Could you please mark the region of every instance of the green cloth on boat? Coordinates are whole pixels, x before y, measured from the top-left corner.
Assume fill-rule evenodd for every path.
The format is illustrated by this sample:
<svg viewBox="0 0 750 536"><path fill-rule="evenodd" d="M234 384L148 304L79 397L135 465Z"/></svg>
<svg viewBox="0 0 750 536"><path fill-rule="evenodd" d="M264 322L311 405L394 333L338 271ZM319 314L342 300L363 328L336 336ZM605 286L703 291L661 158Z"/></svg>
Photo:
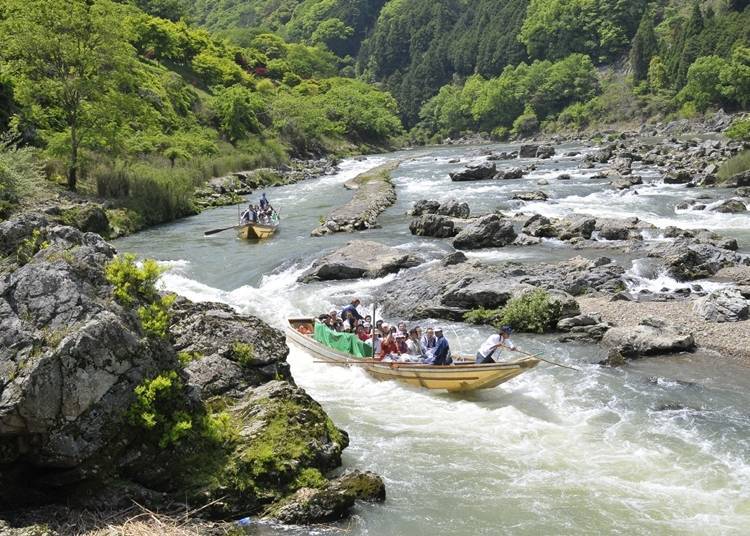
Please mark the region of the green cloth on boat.
<svg viewBox="0 0 750 536"><path fill-rule="evenodd" d="M362 341L355 335L351 333L337 332L330 329L322 323L316 321L313 336L314 340L330 348L349 354L353 357L358 358L369 358L373 357L373 351L371 345Z"/></svg>

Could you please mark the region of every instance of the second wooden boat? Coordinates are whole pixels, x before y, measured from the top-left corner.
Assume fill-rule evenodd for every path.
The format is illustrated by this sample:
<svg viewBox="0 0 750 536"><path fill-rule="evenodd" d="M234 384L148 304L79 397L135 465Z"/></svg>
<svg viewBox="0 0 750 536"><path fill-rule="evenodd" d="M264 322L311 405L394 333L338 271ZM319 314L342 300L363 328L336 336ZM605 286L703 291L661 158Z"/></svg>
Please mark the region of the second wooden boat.
<svg viewBox="0 0 750 536"><path fill-rule="evenodd" d="M275 233L279 226L279 224L266 224L255 223L242 225L238 229L238 236L242 239L248 240L255 239L265 239L270 237Z"/></svg>
<svg viewBox="0 0 750 536"><path fill-rule="evenodd" d="M372 359L358 357L329 347L315 340L313 336L315 321L310 318L289 319L286 331L287 340L299 348L309 353L316 359L340 366L360 366L378 380L395 380L423 388L445 390L452 392L464 392L495 387L537 366L540 361L532 356L517 361L482 365L475 364L471 358L463 357L452 366L439 366L411 363L395 363L385 362L375 363Z"/></svg>

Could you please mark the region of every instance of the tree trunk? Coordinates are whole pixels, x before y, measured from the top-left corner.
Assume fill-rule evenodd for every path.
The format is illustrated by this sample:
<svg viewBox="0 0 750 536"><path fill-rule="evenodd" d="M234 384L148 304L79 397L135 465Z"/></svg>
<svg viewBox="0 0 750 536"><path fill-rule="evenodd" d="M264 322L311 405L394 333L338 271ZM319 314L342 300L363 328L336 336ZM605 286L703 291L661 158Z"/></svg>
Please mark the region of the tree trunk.
<svg viewBox="0 0 750 536"><path fill-rule="evenodd" d="M71 130L71 156L67 178L67 186L70 191L76 191L78 173L77 175L78 167L78 142L76 129L74 126Z"/></svg>

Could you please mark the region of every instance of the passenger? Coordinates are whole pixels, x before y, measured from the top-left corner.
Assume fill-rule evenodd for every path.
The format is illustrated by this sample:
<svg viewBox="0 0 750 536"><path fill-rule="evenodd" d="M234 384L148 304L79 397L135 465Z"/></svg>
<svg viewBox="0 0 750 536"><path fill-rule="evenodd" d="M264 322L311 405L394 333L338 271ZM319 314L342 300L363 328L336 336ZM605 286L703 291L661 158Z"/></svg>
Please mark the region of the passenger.
<svg viewBox="0 0 750 536"><path fill-rule="evenodd" d="M354 332L357 324L351 311L347 311L345 316L345 320L343 322L343 331L350 333Z"/></svg>
<svg viewBox="0 0 750 536"><path fill-rule="evenodd" d="M378 354L378 360L398 361L399 357L398 346L394 335L389 333L382 341L380 351Z"/></svg>
<svg viewBox="0 0 750 536"><path fill-rule="evenodd" d="M398 323L397 328L398 328L397 331L402 333L406 334L408 330L407 331L406 323L402 321Z"/></svg>
<svg viewBox="0 0 750 536"><path fill-rule="evenodd" d="M369 314L364 317L364 321L371 324L372 322L372 318Z"/></svg>
<svg viewBox="0 0 750 536"><path fill-rule="evenodd" d="M419 327L413 327L409 332L409 337L406 342L407 349L407 353L411 356L417 358L423 358L424 356L422 352L419 337Z"/></svg>
<svg viewBox="0 0 750 536"><path fill-rule="evenodd" d="M434 330L436 342L432 356L425 359L425 363L433 365L443 366L452 364L452 359L450 356L450 349L448 341L443 335L442 328L437 328Z"/></svg>
<svg viewBox="0 0 750 536"><path fill-rule="evenodd" d="M398 352L400 355L404 354L408 354L408 347L406 343L407 336L405 332L399 331L395 335L396 345L397 343Z"/></svg>
<svg viewBox="0 0 750 536"><path fill-rule="evenodd" d="M421 351L422 355L426 358L432 357L432 356L437 345L437 340L435 336L433 328L427 328L425 335L422 336L420 340Z"/></svg>
<svg viewBox="0 0 750 536"><path fill-rule="evenodd" d="M254 217L254 213L252 205L248 205L248 208L241 214L240 223L244 225L244 224L248 224L252 222Z"/></svg>
<svg viewBox="0 0 750 536"><path fill-rule="evenodd" d="M382 341L382 335L379 330L375 330L371 339L370 338L370 343L373 348L373 356L377 356L380 354Z"/></svg>
<svg viewBox="0 0 750 536"><path fill-rule="evenodd" d="M363 324L364 329L368 336L368 337L372 335L372 326L369 322L365 321Z"/></svg>
<svg viewBox="0 0 750 536"><path fill-rule="evenodd" d="M356 335L359 340L363 342L367 342L369 338L367 333L363 325L358 325L356 329Z"/></svg>
<svg viewBox="0 0 750 536"><path fill-rule="evenodd" d="M498 329L498 333L490 336L486 340L481 346L476 355L476 364L487 364L494 363L497 361L493 357L497 351L501 348L505 347L511 350L516 350L514 343L509 339L512 332L511 326L503 326Z"/></svg>
<svg viewBox="0 0 750 536"><path fill-rule="evenodd" d="M341 314L342 319L347 317L347 312L351 312L356 321L362 319L362 317L358 311L357 308L361 303L359 299L355 298L350 304L342 309Z"/></svg>
<svg viewBox="0 0 750 536"><path fill-rule="evenodd" d="M384 320L380 319L376 321L375 325L375 329L380 330L382 334L382 329L383 321Z"/></svg>

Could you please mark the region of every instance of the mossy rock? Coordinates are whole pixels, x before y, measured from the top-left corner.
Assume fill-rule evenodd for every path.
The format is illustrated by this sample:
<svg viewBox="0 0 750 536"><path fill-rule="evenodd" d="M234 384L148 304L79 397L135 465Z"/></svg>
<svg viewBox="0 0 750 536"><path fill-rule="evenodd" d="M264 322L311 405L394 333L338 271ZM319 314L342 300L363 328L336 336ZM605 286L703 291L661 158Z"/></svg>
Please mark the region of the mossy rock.
<svg viewBox="0 0 750 536"><path fill-rule="evenodd" d="M104 237L109 237L111 230L109 220L105 210L99 205L91 203L72 207L63 210L61 214L61 219L64 224L74 227L84 232L91 232L96 233Z"/></svg>

